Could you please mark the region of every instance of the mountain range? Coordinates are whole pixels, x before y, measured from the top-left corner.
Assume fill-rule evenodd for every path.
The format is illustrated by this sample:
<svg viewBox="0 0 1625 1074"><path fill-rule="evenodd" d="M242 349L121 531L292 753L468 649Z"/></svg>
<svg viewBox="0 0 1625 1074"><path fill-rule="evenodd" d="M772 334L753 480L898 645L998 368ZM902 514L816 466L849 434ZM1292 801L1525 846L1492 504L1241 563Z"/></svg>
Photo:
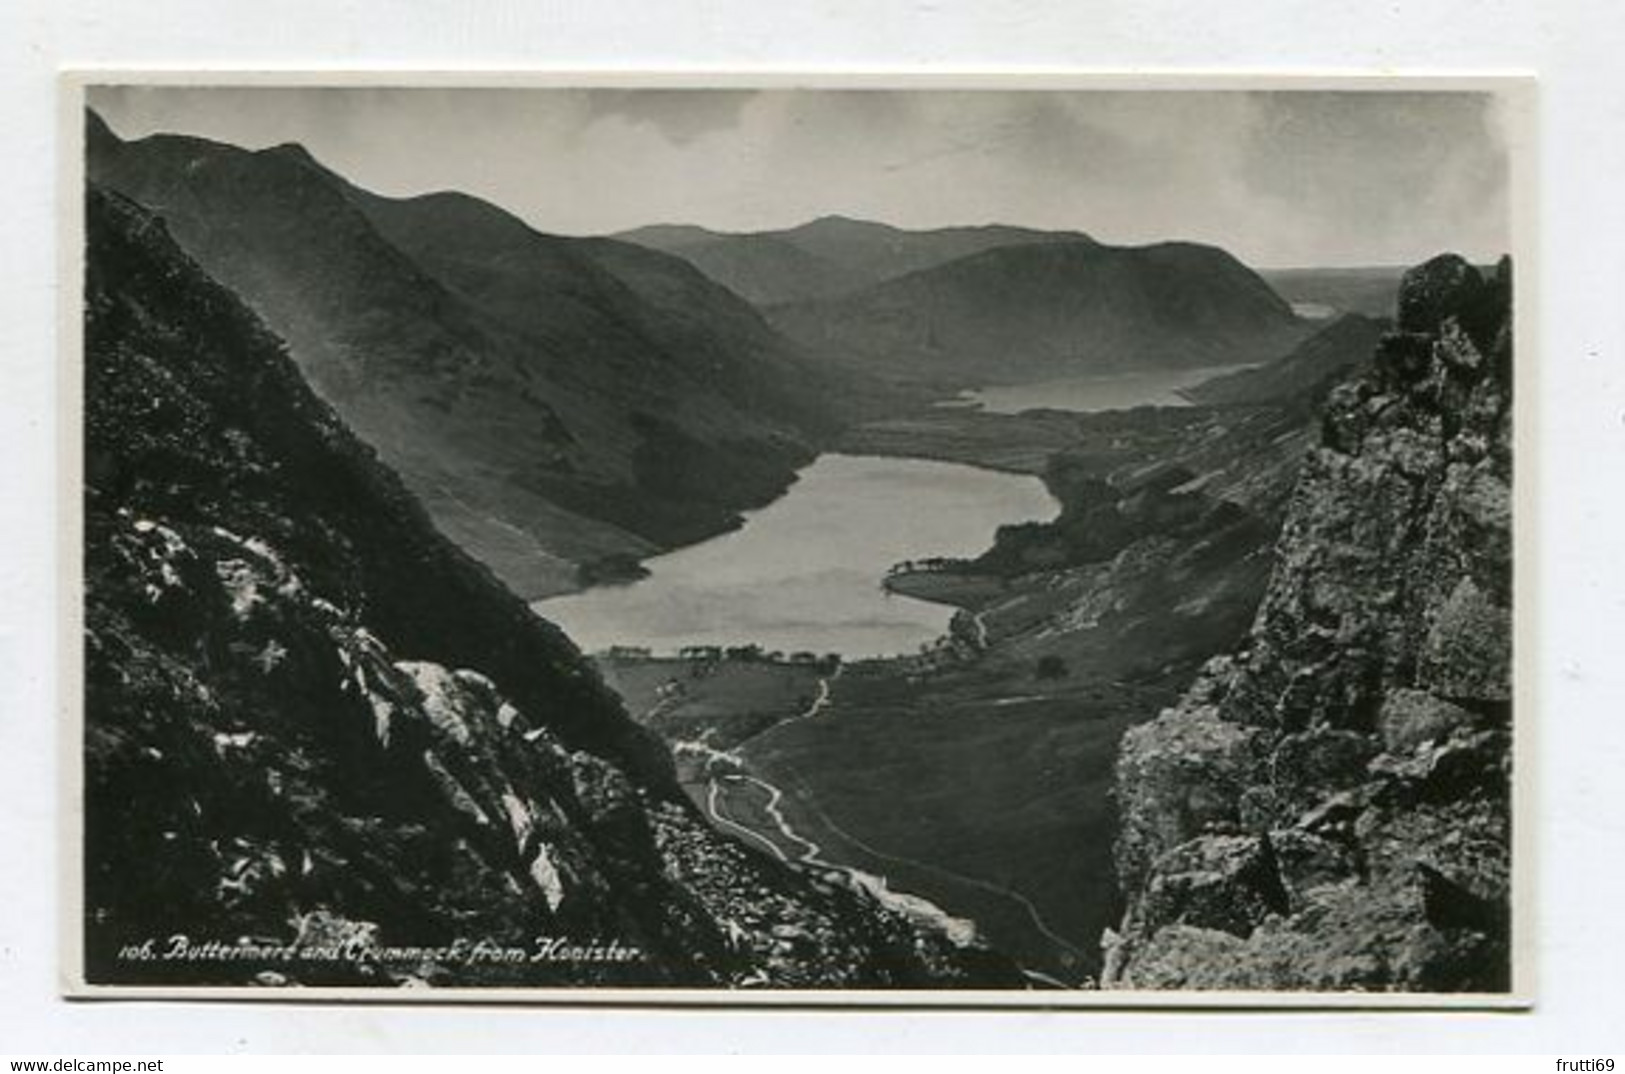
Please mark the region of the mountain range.
<svg viewBox="0 0 1625 1074"><path fill-rule="evenodd" d="M1089 240L1081 231L1054 232L1000 225L964 226L915 231L831 214L790 229L747 233L720 232L690 225L656 225L619 233L616 238L683 257L710 277L753 303L764 306L831 297L860 290L892 278L998 247Z"/></svg>
<svg viewBox="0 0 1625 1074"><path fill-rule="evenodd" d="M94 982L214 984L1022 987L1023 974L976 933L1058 983L1154 988L1499 990L1509 983L1511 276L1444 256L1403 275L1298 273L1285 297L1223 250L1183 243L1115 248L1084 235L989 227L914 232L837 217L757 236L659 226L615 238L555 237L464 193L389 198L357 187L291 144L257 152L174 135L125 142L90 116L85 297L85 886L87 974ZM884 588L959 608L946 636L909 658L748 668L817 682L777 716L760 712L761 682L716 724L701 702L674 732L676 703L711 680L710 657L654 683L641 727L565 635L525 606L528 598L633 572L640 557L732 526L743 509L772 500L821 449L861 444L1041 474L1062 509L1053 521L1002 527L983 556L896 569ZM437 955L291 969L269 958L143 966L123 953L184 928L254 944L440 950L473 924L513 949L540 935L611 937L635 954L623 960L481 965ZM962 384L1246 362L1253 366L1189 390L1196 407L1008 415L918 405ZM1291 304L1361 305L1396 287L1394 327L1356 313L1311 324ZM657 733L724 770L697 797ZM704 814L750 837L767 820L787 843L726 838ZM924 897L978 920L963 936Z"/></svg>
<svg viewBox="0 0 1625 1074"><path fill-rule="evenodd" d="M545 236L488 202L453 193L398 199L371 194L331 172L293 144L254 152L197 138L161 135L125 143L92 113L88 121L89 177L162 215L186 252L244 299L283 337L312 384L409 484L444 529L490 564L522 595L534 598L577 587L583 568L632 560L736 526L740 512L779 496L858 392L852 379L811 361L740 299L681 260L626 243Z"/></svg>
<svg viewBox="0 0 1625 1074"><path fill-rule="evenodd" d="M903 383L959 387L1146 368L1252 363L1276 357L1309 330L1262 278L1219 249L1184 242L1122 248L1098 242L1085 233L990 225L913 231L832 215L783 231L731 234L688 226L655 226L622 233L617 237L675 254L759 305L777 329L828 361Z"/></svg>
<svg viewBox="0 0 1625 1074"><path fill-rule="evenodd" d="M344 179L291 143L255 152L195 137L160 135L124 142L93 114L88 115L88 176L163 216L185 251L251 305L286 342L313 386L406 482L442 528L531 600L640 573L639 559L734 527L744 511L773 501L844 425L958 386L1150 366L1220 365L1275 357L1307 331L1261 278L1218 249L1182 244L1118 249L1079 234L987 225L914 232L837 216L750 236L663 225L604 239L544 235L503 209L459 192L385 198Z"/></svg>

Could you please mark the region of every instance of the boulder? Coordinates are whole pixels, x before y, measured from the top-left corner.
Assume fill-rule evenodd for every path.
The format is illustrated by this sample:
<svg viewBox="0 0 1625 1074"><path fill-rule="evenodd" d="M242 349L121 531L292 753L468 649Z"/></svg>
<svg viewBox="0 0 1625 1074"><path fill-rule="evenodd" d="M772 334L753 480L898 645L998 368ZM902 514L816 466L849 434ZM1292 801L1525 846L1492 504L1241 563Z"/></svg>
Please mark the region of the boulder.
<svg viewBox="0 0 1625 1074"><path fill-rule="evenodd" d="M1229 932L1175 924L1159 931L1133 950L1132 960L1118 977L1104 980L1102 984L1130 989L1212 989L1245 986L1238 971L1245 947L1244 941Z"/></svg>
<svg viewBox="0 0 1625 1074"><path fill-rule="evenodd" d="M1492 700L1510 700L1512 622L1510 609L1496 605L1471 577L1463 576L1434 616L1420 655L1418 685L1444 697Z"/></svg>
<svg viewBox="0 0 1625 1074"><path fill-rule="evenodd" d="M1473 722L1473 713L1423 690L1401 688L1387 691L1378 718L1379 730L1385 749L1391 752L1409 751L1419 744L1444 739L1456 728L1468 726Z"/></svg>
<svg viewBox="0 0 1625 1074"><path fill-rule="evenodd" d="M1372 737L1358 732L1325 728L1316 728L1280 739L1270 759L1269 773L1274 792L1281 801L1308 807L1332 794L1358 785L1366 780L1368 763L1378 750Z"/></svg>
<svg viewBox="0 0 1625 1074"><path fill-rule="evenodd" d="M1445 318L1474 307L1485 283L1478 271L1459 255L1445 253L1407 271L1402 278L1398 298L1397 325L1402 332L1434 334Z"/></svg>
<svg viewBox="0 0 1625 1074"><path fill-rule="evenodd" d="M1126 806L1118 869L1128 906L1115 952L1115 978L1134 987L1325 990L1496 991L1509 982L1510 778L1511 538L1510 273L1487 284L1465 260L1449 254L1405 274L1396 331L1382 341L1372 371L1328 392L1320 447L1307 453L1275 551L1272 575L1249 638L1222 692L1201 679L1180 704L1126 742L1117 791ZM1256 729L1242 751L1224 725Z"/></svg>
<svg viewBox="0 0 1625 1074"><path fill-rule="evenodd" d="M1358 879L1359 872L1355 856L1345 842L1332 840L1302 829L1285 829L1270 832L1268 837L1275 856L1277 873L1291 910L1296 913L1308 906L1317 889L1344 884Z"/></svg>
<svg viewBox="0 0 1625 1074"><path fill-rule="evenodd" d="M1175 923L1222 931L1245 937L1270 914L1286 913L1290 903L1277 871L1274 854L1267 836L1203 836L1173 849L1157 860L1151 884L1141 906L1141 919L1150 930Z"/></svg>
<svg viewBox="0 0 1625 1074"><path fill-rule="evenodd" d="M1115 769L1121 827L1116 849L1119 872L1125 877L1143 878L1157 857L1216 825L1236 824L1241 791L1260 780L1259 745L1263 731L1220 720L1212 705L1167 710L1155 720L1126 732Z"/></svg>

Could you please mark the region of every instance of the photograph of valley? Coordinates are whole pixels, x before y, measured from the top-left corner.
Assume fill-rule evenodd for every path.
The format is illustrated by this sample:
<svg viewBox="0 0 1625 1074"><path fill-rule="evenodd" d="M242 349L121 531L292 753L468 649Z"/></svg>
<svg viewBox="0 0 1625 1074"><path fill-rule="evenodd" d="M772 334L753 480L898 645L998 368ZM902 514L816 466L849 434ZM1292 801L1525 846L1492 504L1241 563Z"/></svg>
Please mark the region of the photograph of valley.
<svg viewBox="0 0 1625 1074"><path fill-rule="evenodd" d="M78 828L81 900L68 970L80 990L521 990L537 996L1015 996L1039 1006L1110 993L1503 995L1513 991L1513 157L1513 92L1480 82L1321 88L788 88L202 84L137 79L81 86L82 245L78 469L69 494L82 514Z"/></svg>

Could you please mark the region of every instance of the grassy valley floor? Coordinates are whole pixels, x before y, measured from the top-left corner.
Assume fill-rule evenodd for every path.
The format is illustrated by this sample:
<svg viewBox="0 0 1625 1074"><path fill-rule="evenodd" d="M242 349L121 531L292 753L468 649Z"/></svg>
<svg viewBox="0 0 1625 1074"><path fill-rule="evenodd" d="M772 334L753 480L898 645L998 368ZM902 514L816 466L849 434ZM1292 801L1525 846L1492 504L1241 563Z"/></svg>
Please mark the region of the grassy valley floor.
<svg viewBox="0 0 1625 1074"><path fill-rule="evenodd" d="M1289 408L1219 409L1190 407L1085 415L1048 412L1001 416L946 408L850 433L847 447L1041 473L1064 509L1056 522L1005 528L982 557L899 569L883 581L894 593L960 608L949 633L921 655L840 664L831 657L789 660L745 649L663 658L633 651L598 658L600 669L637 717L674 747L684 788L720 828L761 852L854 882L849 870L884 878L890 889L929 900L949 919L969 919L988 942L1048 979L1078 987L1099 976L1101 934L1122 916L1111 853L1116 833L1111 772L1123 732L1173 703L1206 658L1232 648L1250 624L1270 569L1270 547L1308 430L1302 414Z"/></svg>
<svg viewBox="0 0 1625 1074"><path fill-rule="evenodd" d="M601 660L606 676L647 723L674 742L683 786L720 828L777 857L827 866L847 866L885 877L893 889L929 899L954 917L973 919L990 942L1035 969L1073 985L1098 971L1098 933L1121 913L1109 868L1112 822L1106 793L1118 738L1124 729L1174 697L1172 689L1037 680L991 662L929 671L918 660L870 661L847 666L831 677L790 663L651 659ZM830 684L824 703L818 682Z"/></svg>

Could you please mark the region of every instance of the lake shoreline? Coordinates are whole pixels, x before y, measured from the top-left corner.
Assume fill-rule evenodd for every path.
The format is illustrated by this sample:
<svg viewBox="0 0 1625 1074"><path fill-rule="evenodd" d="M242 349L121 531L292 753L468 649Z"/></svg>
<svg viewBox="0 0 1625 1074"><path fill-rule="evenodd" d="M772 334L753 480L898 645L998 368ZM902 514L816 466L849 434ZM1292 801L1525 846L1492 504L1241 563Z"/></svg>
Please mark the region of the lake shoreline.
<svg viewBox="0 0 1625 1074"><path fill-rule="evenodd" d="M1024 965L1084 985L1101 970L1098 937L1122 912L1110 859L1117 824L1108 793L1121 733L1159 712L1186 684L1205 653L1228 637L1229 621L1172 632L1149 664L1119 650L1114 639L1132 626L1086 616L1066 620L1067 641L1045 626L1064 607L1157 607L1158 559L1122 567L1057 565L1017 578L984 557L999 548L998 532L1020 518L987 514L978 533L955 549L928 539L913 554L873 565L869 581L904 602L938 608L940 629L918 652L843 660L840 680L816 720L796 719L813 698L812 670L764 651L755 664L737 657L717 665L648 660L642 672L669 692L628 706L669 743L695 742L734 754L752 777L783 792L774 807L798 837L816 844L827 861L880 876L954 916L970 918L995 946ZM1151 473L1250 411L1188 405L1084 413L1046 409L1007 414L961 407L924 408L850 429L820 458L938 464L1040 482L1052 504L1084 510L1080 496L1108 496L1105 475ZM684 785L703 810L712 805L753 830L745 843L794 850L772 813L759 808L757 784L716 787L705 772L692 771ZM602 655L595 661L612 687L622 691L636 658L615 669ZM911 774L908 812L884 788L904 769ZM1008 770L976 768L974 758L1027 756ZM1023 821L981 832L980 825L1002 811ZM1062 860L1048 854L1056 844L1080 848ZM750 677L779 679L778 686L746 683ZM892 514L908 513L902 501L887 505Z"/></svg>
<svg viewBox="0 0 1625 1074"><path fill-rule="evenodd" d="M535 602L532 610L560 626L587 653L623 644L668 654L688 646L755 646L785 652L838 653L849 659L905 655L933 645L949 628L953 609L890 592L882 583L896 564L932 556L975 557L987 551L1000 527L1014 523L1049 521L1058 515L1061 503L1035 474L1004 472L936 459L831 452L819 456L784 497L748 516L740 528L706 542L647 560L648 578Z"/></svg>

